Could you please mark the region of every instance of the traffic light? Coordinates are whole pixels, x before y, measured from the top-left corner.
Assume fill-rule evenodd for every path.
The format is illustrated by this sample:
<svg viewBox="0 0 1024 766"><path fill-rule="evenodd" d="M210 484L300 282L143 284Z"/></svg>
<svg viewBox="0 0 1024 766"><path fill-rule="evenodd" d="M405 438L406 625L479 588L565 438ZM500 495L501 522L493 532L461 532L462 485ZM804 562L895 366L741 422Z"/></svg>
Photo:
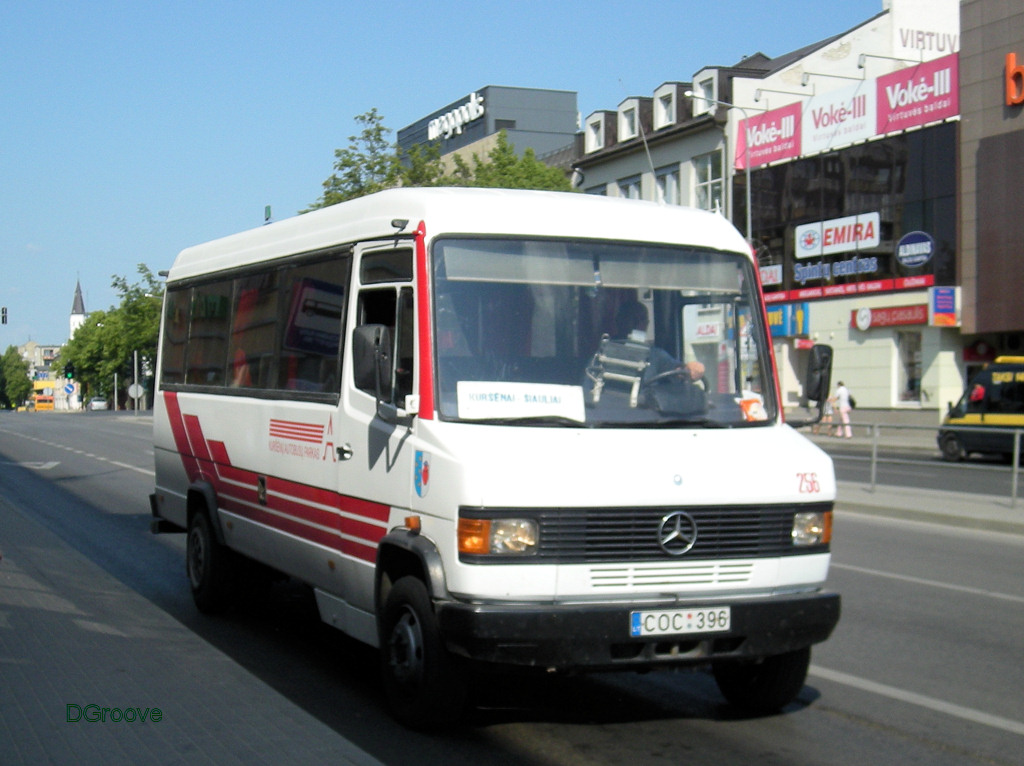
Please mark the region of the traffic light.
<svg viewBox="0 0 1024 766"><path fill-rule="evenodd" d="M65 377L69 380L73 379L75 372L73 363L69 363L65 365Z"/></svg>
<svg viewBox="0 0 1024 766"><path fill-rule="evenodd" d="M2 317L2 320L0 320L0 323L7 324L8 320L7 307L0 307L0 317Z"/></svg>

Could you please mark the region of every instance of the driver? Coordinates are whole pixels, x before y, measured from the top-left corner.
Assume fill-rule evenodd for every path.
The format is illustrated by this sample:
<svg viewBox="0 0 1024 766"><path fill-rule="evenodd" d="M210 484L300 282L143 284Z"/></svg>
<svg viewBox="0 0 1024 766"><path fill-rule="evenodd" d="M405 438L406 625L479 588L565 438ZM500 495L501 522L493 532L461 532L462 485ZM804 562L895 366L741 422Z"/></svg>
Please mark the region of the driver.
<svg viewBox="0 0 1024 766"><path fill-rule="evenodd" d="M635 343L648 344L647 333L649 318L646 307L638 300L632 299L620 304L616 314L616 325L617 337ZM681 378L697 382L703 378L705 371L704 365L697 361L683 363L661 348L650 345L649 365L643 372L644 381L674 370L678 370Z"/></svg>

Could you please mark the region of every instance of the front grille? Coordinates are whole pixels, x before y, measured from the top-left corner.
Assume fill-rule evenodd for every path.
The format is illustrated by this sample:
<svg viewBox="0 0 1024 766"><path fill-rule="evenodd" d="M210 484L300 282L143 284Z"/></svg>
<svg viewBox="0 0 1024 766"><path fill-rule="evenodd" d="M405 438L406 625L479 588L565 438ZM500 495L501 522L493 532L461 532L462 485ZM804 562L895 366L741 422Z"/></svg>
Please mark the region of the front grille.
<svg viewBox="0 0 1024 766"><path fill-rule="evenodd" d="M479 509L462 509L462 515L472 517L530 516L537 519L539 526L538 554L519 560L523 563L595 563L617 561L686 561L737 558L762 558L821 552L828 549L828 545L794 548L791 537L794 516L797 511L828 511L831 504L802 505L779 505L646 508L568 508L564 509L483 511ZM659 530L664 517L676 511L684 511L696 521L697 536L693 547L682 555L672 556L659 546ZM513 563L508 557L487 563ZM484 564L483 557L464 557Z"/></svg>

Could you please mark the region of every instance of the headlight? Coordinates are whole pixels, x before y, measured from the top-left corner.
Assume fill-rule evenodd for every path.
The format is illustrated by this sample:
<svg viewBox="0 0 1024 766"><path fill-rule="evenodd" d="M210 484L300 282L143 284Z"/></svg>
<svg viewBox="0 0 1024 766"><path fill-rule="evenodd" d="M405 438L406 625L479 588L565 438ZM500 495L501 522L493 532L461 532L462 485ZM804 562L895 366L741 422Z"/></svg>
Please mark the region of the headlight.
<svg viewBox="0 0 1024 766"><path fill-rule="evenodd" d="M460 518L458 528L459 552L463 554L482 555L530 555L536 552L538 533L536 520L520 518L496 519L474 519Z"/></svg>
<svg viewBox="0 0 1024 766"><path fill-rule="evenodd" d="M831 539L832 517L832 511L819 511L817 512L799 512L795 514L792 531L792 541L795 546L801 546L820 545L829 543Z"/></svg>

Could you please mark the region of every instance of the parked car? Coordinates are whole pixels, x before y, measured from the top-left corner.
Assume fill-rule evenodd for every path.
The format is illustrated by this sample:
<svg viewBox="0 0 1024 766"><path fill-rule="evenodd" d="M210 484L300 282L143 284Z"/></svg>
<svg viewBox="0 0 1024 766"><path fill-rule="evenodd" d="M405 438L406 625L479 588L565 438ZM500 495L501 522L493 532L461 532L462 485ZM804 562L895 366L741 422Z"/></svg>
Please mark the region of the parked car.
<svg viewBox="0 0 1024 766"><path fill-rule="evenodd" d="M94 397L89 400L87 407L89 411L108 410L108 405L107 400L103 397Z"/></svg>

